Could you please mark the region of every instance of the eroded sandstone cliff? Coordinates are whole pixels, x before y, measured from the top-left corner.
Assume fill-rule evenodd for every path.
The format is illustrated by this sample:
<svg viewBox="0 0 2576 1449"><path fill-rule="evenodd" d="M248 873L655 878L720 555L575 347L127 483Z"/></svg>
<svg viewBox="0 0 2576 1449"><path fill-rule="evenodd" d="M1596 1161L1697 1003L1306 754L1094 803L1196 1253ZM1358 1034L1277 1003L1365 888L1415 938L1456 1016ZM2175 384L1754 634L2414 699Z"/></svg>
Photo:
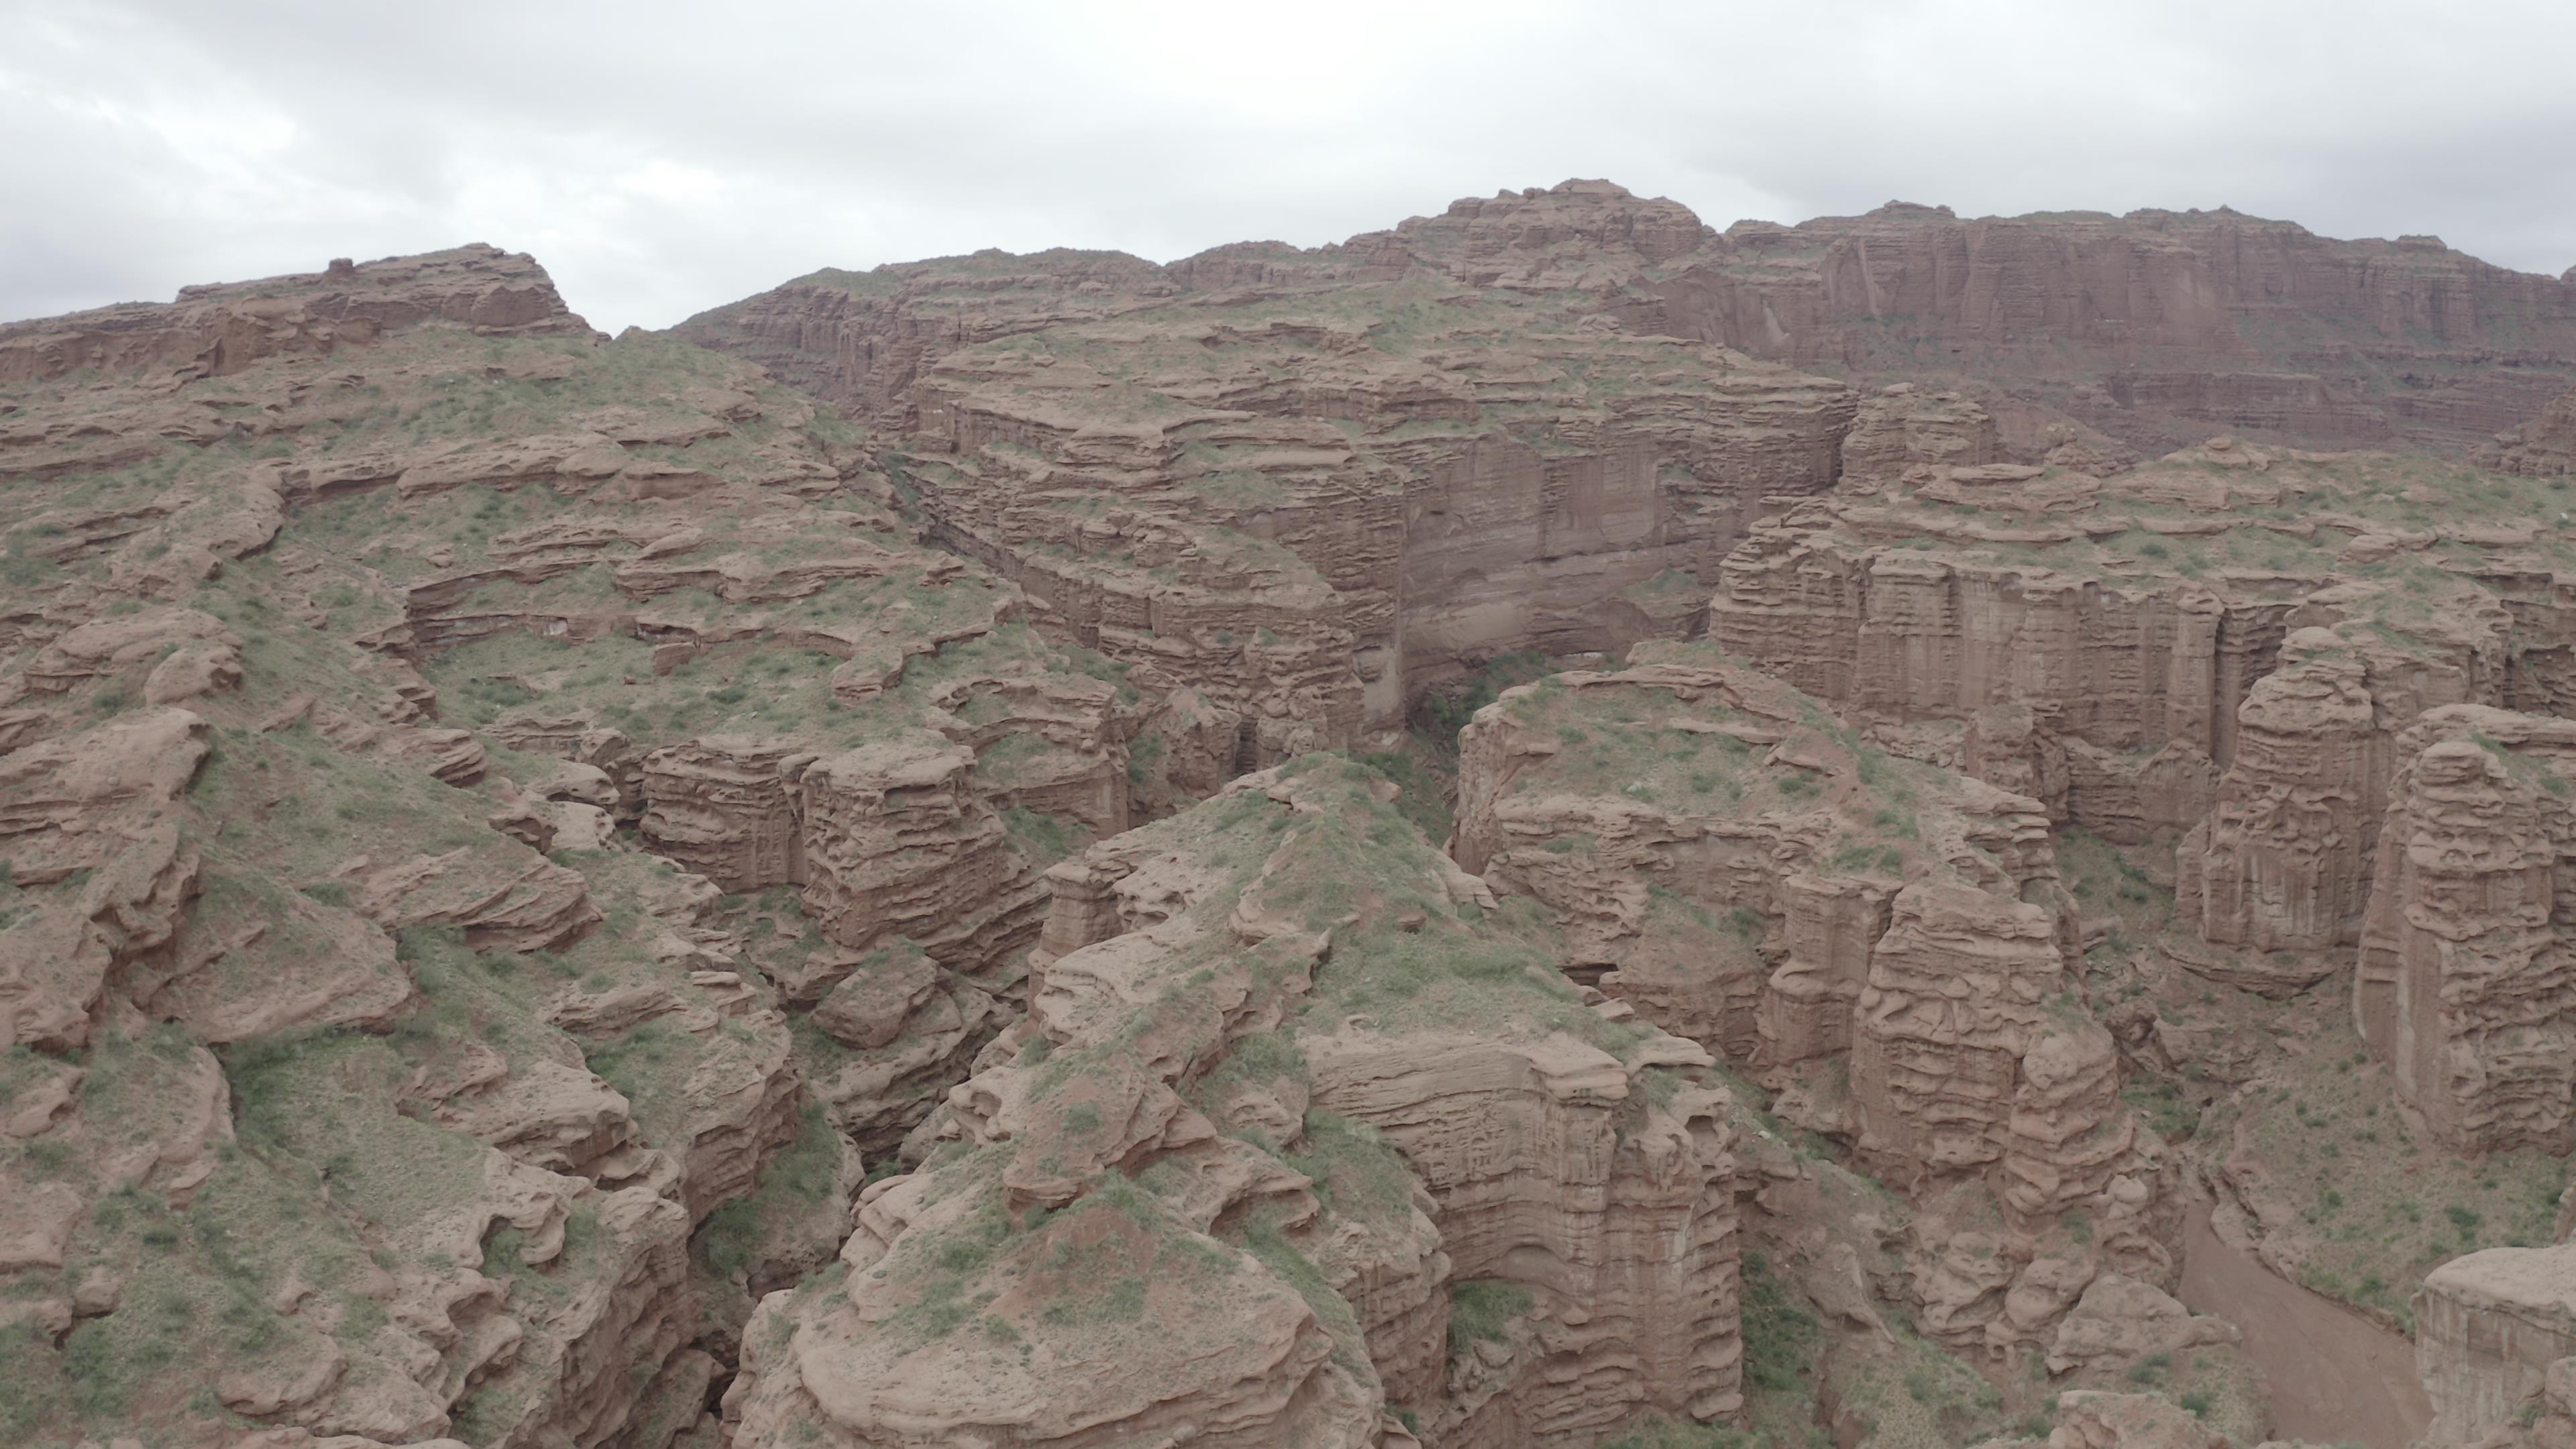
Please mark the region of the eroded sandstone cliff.
<svg viewBox="0 0 2576 1449"><path fill-rule="evenodd" d="M2179 1248L2164 1146L2119 1103L2122 1068L2111 1037L2080 1005L2073 906L2059 882L2039 802L1867 747L1812 700L1703 646L1642 645L1620 672L1563 674L1509 691L1477 715L1462 737L1457 856L1499 890L1530 895L1553 912L1570 941L1570 967L1659 1026L1690 1035L1781 1091L1774 1108L1804 1126L1846 1138L1871 1173L1928 1205L1947 1240L1926 1239L1916 1285L1928 1332L1964 1347L2044 1346L2097 1273L2171 1285ZM2080 1217L2089 1223L2080 1246L2060 1226Z"/></svg>
<svg viewBox="0 0 2576 1449"><path fill-rule="evenodd" d="M2428 243L2342 244L2224 213L1963 223L1926 210L1718 235L1676 204L1573 183L1474 201L1333 247L1230 246L1166 267L1108 254L981 255L797 282L658 337L593 335L528 259L470 247L0 330L0 1202L2 1438L643 1448L955 1442L1588 1446L1702 1431L1898 1444L2047 1428L2090 1445L2213 1427L2262 1438L2262 1388L2228 1326L2176 1301L2186 1181L2259 1261L2420 1336L2449 1422L2556 1432L2547 1347L2512 1350L2523 1267L2481 1299L2431 1268L2478 1247L2550 1237L2572 1105L2554 882L2576 661L2551 412L2462 465L2417 453L2319 453L2202 435L2212 420L2293 440L2456 445L2564 388L2565 285L2488 270ZM1549 668L1451 741L1427 730L1379 776L1326 749L1388 743Z"/></svg>
<svg viewBox="0 0 2576 1449"><path fill-rule="evenodd" d="M808 1425L836 1445L923 1444L1005 1435L1030 1444L1106 1444L1174 1434L1201 1444L1409 1444L1394 1411L1439 1443L1581 1444L1639 1407L1713 1420L1738 1407L1732 1142L1725 1095L1687 1081L1709 1058L1695 1046L1590 1010L1542 952L1498 925L1493 901L1385 804L1393 787L1356 765L1312 756L1241 780L1193 811L1102 844L1051 873L1057 892L1024 1023L998 1042L928 1130L925 1164L863 1193L839 1272L765 1302L726 1410L738 1444L797 1443ZM1509 1331L1453 1352L1452 1298L1512 1294Z"/></svg>

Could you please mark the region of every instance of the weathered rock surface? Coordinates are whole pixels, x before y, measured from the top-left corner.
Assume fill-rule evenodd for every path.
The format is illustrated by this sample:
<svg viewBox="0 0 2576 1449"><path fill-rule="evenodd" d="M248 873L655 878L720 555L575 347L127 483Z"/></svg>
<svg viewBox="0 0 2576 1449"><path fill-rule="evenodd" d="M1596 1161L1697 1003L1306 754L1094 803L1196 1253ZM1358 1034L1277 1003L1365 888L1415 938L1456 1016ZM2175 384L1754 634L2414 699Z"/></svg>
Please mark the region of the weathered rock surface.
<svg viewBox="0 0 2576 1449"><path fill-rule="evenodd" d="M2258 429L2316 442L2470 443L2530 416L2563 382L2576 346L2576 292L2565 279L2509 272L2454 251L2432 236L2344 242L2226 209L1959 219L1946 208L1893 203L1859 217L1819 218L1792 227L1742 221L1634 289L1652 295L1615 304L1630 326L1715 342L1797 364L1836 363L1862 373L1906 373L1924 350L1940 355L1944 369L2038 390L2066 413L2155 453L2215 429ZM2441 378L2429 388L2407 374L2412 367Z"/></svg>
<svg viewBox="0 0 2576 1449"><path fill-rule="evenodd" d="M2175 1302L2177 1151L2143 1127L2240 1112L2220 1181L2271 1227L2253 1100L2304 1049L2356 942L2356 1017L2434 1142L2458 1152L2569 1150L2576 1029L2553 907L2576 681L2576 569L2556 497L2576 314L2565 284L2487 269L2426 239L2340 244L2226 213L1966 222L1920 208L1719 235L1673 203L1584 182L1476 200L1332 247L1229 246L1165 267L1111 254L980 255L797 282L659 337L591 335L530 260L476 246L0 330L0 1203L0 1326L33 1334L0 1383L0 1437L653 1449L836 1443L1591 1445L1659 1416L1720 1423L1745 1406L1738 1239L1765 1253L1762 1311L1825 1326L1813 1364L1761 1374L1842 1439L1898 1366L2042 1368L2097 1384L2227 1341ZM2422 1340L2481 1431L2558 1445L2576 1410L2517 1267L2486 1298L2436 1274ZM1413 833L1390 782L1334 757L1536 665L1596 662L1503 697L1462 740L1453 862ZM2206 1441L2158 1399L2065 1393L2058 1436L2087 1445ZM2316 453L2201 434L2450 447L2540 412L2465 468L2414 453ZM1722 1056L1772 1094L1740 1105L1705 1074Z"/></svg>
<svg viewBox="0 0 2576 1449"><path fill-rule="evenodd" d="M2503 472L2529 476L2561 476L2576 471L2576 390L2553 398L2538 416L2524 426L2498 433L2493 442L2482 444L2472 451L2480 465Z"/></svg>
<svg viewBox="0 0 2576 1449"><path fill-rule="evenodd" d="M1705 1055L1673 1039L1609 1029L1482 920L1479 892L1379 803L1374 776L1317 759L1246 779L1199 809L1107 842L1049 874L1057 893L1032 978L1031 1013L924 1131L958 1144L862 1195L841 1285L766 1303L726 1410L738 1444L787 1442L800 1422L820 1426L827 1444L924 1444L965 1433L1009 1432L1031 1443L1102 1444L1188 1431L1192 1442L1376 1444L1390 1401L1463 1443L1580 1444L1634 1407L1718 1417L1737 1406L1732 1172L1723 1096L1692 1086L1640 1101L1648 1062L1687 1069ZM1467 1273L1521 1285L1532 1303L1528 1358L1499 1379L1481 1357L1444 1365L1449 1282ZM1493 1033L1400 1026L1348 1010L1393 986L1397 1001L1491 1020ZM1387 896L1329 924L1312 917L1361 850L1381 857L1371 877ZM983 1327L923 1329L924 1313L960 1294L981 1305ZM1303 1261L1317 1281L1302 1297L1274 1275Z"/></svg>
<svg viewBox="0 0 2576 1449"><path fill-rule="evenodd" d="M2177 1225L2163 1147L2119 1102L2122 1066L2110 1036L2069 999L2075 928L2037 801L1836 739L1813 702L1700 646L1652 645L1618 673L1570 673L1508 691L1463 731L1457 857L1500 891L1531 894L1554 912L1571 945L1571 966L1657 1024L1690 1034L1783 1091L1777 1109L1806 1126L1847 1136L1876 1176L1923 1199L1949 1193L1965 1218L1934 1256L1980 1244L1974 1275L1994 1280L1959 1297L1940 1272L1920 1276L1928 1330L1948 1341L2041 1343L2097 1271L2171 1281ZM1998 1313L2016 1277L2072 1274L2063 1294L2023 1293L2032 1312ZM2103 1229L2053 1263L2061 1216L2089 1214Z"/></svg>
<svg viewBox="0 0 2576 1449"><path fill-rule="evenodd" d="M2576 1143L2576 984L2557 925L2557 885L2576 830L2563 773L2576 761L2576 723L2464 704L2431 711L2397 739L2398 768L2381 831L2353 1004L2363 1038L2392 1064L2399 1091L2418 1108L2435 1139L2463 1152L2532 1147L2563 1153Z"/></svg>
<svg viewBox="0 0 2576 1449"><path fill-rule="evenodd" d="M2572 1408L2568 1370L2552 1366L2576 1355L2576 1250L2561 1246L2535 1249L2495 1248L2457 1258L2431 1271L2416 1296L2418 1367L2436 1411L2429 1442L2445 1446L2470 1444L2515 1420L2526 1405L2543 1399L2562 1417Z"/></svg>
<svg viewBox="0 0 2576 1449"><path fill-rule="evenodd" d="M136 304L0 326L0 384L46 379L84 370L210 377L239 372L269 356L327 354L437 319L462 324L487 333L587 333L586 324L567 310L544 271L530 258L484 245L350 266L336 262L326 273L182 288L176 304Z"/></svg>
<svg viewBox="0 0 2576 1449"><path fill-rule="evenodd" d="M690 1236L722 1206L766 1191L767 1168L807 1121L790 1025L707 881L633 850L616 825L642 812L640 749L600 717L624 660L572 688L568 657L446 678L421 635L571 641L574 621L665 608L675 630L695 628L685 590L793 601L822 578L883 580L879 556L915 547L870 509L781 544L779 515L815 518L805 491L838 487L824 444L778 421L813 409L704 354L600 344L526 259L474 248L0 330L0 467L9 489L0 726L0 1078L0 1279L47 1327L11 1341L0 1439L116 1440L607 1445L647 1398L710 1320ZM683 574L690 549L665 546L607 609L575 597L660 542L692 477L718 486L773 558ZM568 531L531 541L495 517L543 497ZM580 509L665 525L582 546ZM833 620L781 619L755 637L842 642ZM479 579L419 608L413 586L444 570ZM820 695L849 646L813 649L803 675ZM525 727L479 734L506 703L527 711ZM605 403L641 392L667 398L658 415ZM691 448L701 468L640 451Z"/></svg>
<svg viewBox="0 0 2576 1449"><path fill-rule="evenodd" d="M1664 609L1665 576L1703 580L1765 495L1831 487L1855 400L1843 387L1714 351L1600 328L1587 291L1707 233L1684 209L1586 183L1536 202L1463 203L1448 217L1274 263L1261 248L1163 267L1097 254L965 258L867 274L826 273L685 323L679 335L757 357L857 407L902 442L908 474L940 539L1022 584L1043 627L1154 672L1130 677L1156 694L1182 683L1228 722L1237 770L1390 728L1421 689L1505 652L1610 649L1691 626L1696 603ZM1630 258L1605 272L1593 266L1595 245ZM1951 456L1927 423L1921 450ZM1396 321L1436 307L1435 327Z"/></svg>

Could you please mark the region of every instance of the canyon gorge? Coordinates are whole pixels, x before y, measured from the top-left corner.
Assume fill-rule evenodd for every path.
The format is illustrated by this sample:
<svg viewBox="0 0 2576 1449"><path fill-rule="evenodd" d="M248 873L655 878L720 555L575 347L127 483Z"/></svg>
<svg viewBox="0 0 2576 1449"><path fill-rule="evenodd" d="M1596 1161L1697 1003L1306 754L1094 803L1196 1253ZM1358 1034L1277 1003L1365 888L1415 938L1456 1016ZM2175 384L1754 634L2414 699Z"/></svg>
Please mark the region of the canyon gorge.
<svg viewBox="0 0 2576 1449"><path fill-rule="evenodd" d="M802 277L658 332L596 333L532 257L476 244L0 327L0 1442L102 1449L1182 1449L2195 1449L2291 1442L2564 1449L2576 1419L2576 281L2500 270L2424 237L2344 242L2226 210L1963 219L1934 206L1724 228L1606 181L1481 197L1328 247L1243 242L1165 264L1108 252L989 253Z"/></svg>

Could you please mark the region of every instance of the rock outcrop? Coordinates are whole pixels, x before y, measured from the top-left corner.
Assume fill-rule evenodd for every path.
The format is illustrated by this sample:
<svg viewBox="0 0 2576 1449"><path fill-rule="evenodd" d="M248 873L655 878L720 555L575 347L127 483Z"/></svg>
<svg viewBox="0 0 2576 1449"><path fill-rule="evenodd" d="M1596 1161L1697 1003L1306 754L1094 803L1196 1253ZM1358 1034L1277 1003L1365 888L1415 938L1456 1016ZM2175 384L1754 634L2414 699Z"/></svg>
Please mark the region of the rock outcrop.
<svg viewBox="0 0 2576 1449"><path fill-rule="evenodd" d="M337 260L324 273L182 288L175 304L134 304L0 326L0 385L50 379L79 371L134 372L190 379L235 374L273 355L323 356L436 320L461 324L486 335L589 334L586 324L568 311L545 272L529 257L482 245L354 265Z"/></svg>
<svg viewBox="0 0 2576 1449"><path fill-rule="evenodd" d="M594 335L529 259L475 246L0 328L0 1204L0 1440L594 1449L1171 1444L1584 1449L1668 1420L1860 1434L1895 1379L1947 1436L2048 1408L2069 1443L2204 1445L2195 1410L2077 1387L2234 1371L2232 1330L2179 1303L2180 1178L2196 1167L2264 1232L2263 1259L2390 1318L2421 1262L2325 1225L2347 1206L2302 1153L2576 1151L2576 1009L2555 908L2576 724L2576 561L2560 491L2576 295L2415 240L2340 244L2224 212L1964 222L1921 207L1720 234L1675 203L1579 181L1475 200L1331 247L1227 246L1164 267L1111 253L988 254L804 279L659 335ZM2565 1447L2576 1401L2549 1251L2450 1263L2416 1302L2446 1432ZM2218 424L2295 442L2453 447L2539 412L2477 461L2197 438ZM1349 757L1553 668L1391 762L1405 788ZM2314 1049L2357 944L2352 1010L2371 1053Z"/></svg>
<svg viewBox="0 0 2576 1449"><path fill-rule="evenodd" d="M526 259L473 248L0 330L8 636L0 688L0 1035L7 1039L0 1263L14 1324L0 1439L67 1443L82 1437L598 1445L632 1440L637 1406L732 1358L690 1243L722 1207L768 1192L769 1166L810 1117L794 1029L714 883L636 850L617 825L645 813L645 755L705 732L615 710L640 680L688 680L688 662L752 638L795 653L805 699L828 698L840 664L892 637L918 657L990 636L1001 590L970 583L874 509L818 507L840 478L804 404L737 366L663 343L595 339ZM812 595L855 585L903 597L883 629L794 613ZM718 871L734 864L718 820L685 856ZM448 675L447 653L555 650ZM707 617L691 593L767 615L757 628ZM918 730L932 706L906 695L882 722ZM980 673L1017 679L1029 653L1003 649ZM1116 726L1092 748L1123 772ZM690 495L720 527L682 528ZM913 1084L920 1112L955 1076Z"/></svg>
<svg viewBox="0 0 2576 1449"><path fill-rule="evenodd" d="M2480 1443L2492 1431L2532 1420L2522 1413L2527 1405L2552 1411L2562 1419L2576 1416L2576 1328L2576 1249L2565 1247L2491 1249L2457 1258L2431 1271L2416 1296L2418 1368L2436 1411L2428 1442L2442 1447Z"/></svg>
<svg viewBox="0 0 2576 1449"><path fill-rule="evenodd" d="M2576 849L2576 813L2567 802L2570 767L2576 767L2576 723L2480 707L2451 706L2429 712L2397 740L2398 769L2381 829L2354 997L2356 1024L2371 1048L2391 1063L2399 1091L2419 1109L2435 1139L2460 1152L2534 1148L2561 1154L2576 1146L2576 972L2570 971L2556 906L2563 863Z"/></svg>
<svg viewBox="0 0 2576 1449"><path fill-rule="evenodd" d="M2479 445L2472 453L2481 466L2524 476L2556 477L2576 471L2576 390L2553 398L2533 420L2521 427L2498 433L2492 442Z"/></svg>
<svg viewBox="0 0 2576 1449"><path fill-rule="evenodd" d="M2214 430L2260 429L2312 443L2470 444L2528 417L2563 388L2576 346L2576 284L2494 267L2423 236L2343 242L2227 209L1959 219L1948 208L1891 203L1867 214L1784 225L1746 220L1638 282L1612 310L1637 328L1701 339L1796 364L1836 364L1864 374L1905 374L1930 352L1943 368L2042 393L2071 416L2155 453Z"/></svg>
<svg viewBox="0 0 2576 1449"><path fill-rule="evenodd" d="M1976 1289L1934 1270L1919 1275L1928 1332L1989 1347L2043 1343L2096 1272L2172 1281L2178 1225L2164 1148L2119 1102L2122 1066L2110 1036L2071 999L2075 927L2038 802L1858 745L1810 700L1701 646L1652 645L1617 673L1572 672L1508 691L1463 731L1457 857L1498 890L1531 895L1553 912L1571 947L1570 967L1659 1026L1690 1034L1782 1091L1775 1108L1796 1122L1847 1137L1874 1174L1921 1199L1944 1198L1934 1259L1973 1254ZM2065 1284L2019 1294L2036 1312L2002 1313L2018 1274ZM2062 1242L2061 1218L2096 1221L2083 1246Z"/></svg>
<svg viewBox="0 0 2576 1449"><path fill-rule="evenodd" d="M1052 872L1055 905L1035 964L1029 1020L1003 1039L924 1131L937 1146L921 1169L868 1189L841 1257L849 1276L765 1303L726 1410L737 1444L788 1442L803 1423L838 1445L925 1443L962 1433L1011 1433L1030 1443L1102 1444L1190 1428L1195 1443L1377 1444L1398 1405L1435 1435L1513 1446L1584 1442L1635 1406L1711 1419L1736 1409L1733 1202L1725 1097L1670 1075L1707 1061L1694 1047L1587 1013L1539 957L1486 922L1483 895L1380 801L1383 780L1321 756L1246 778L1195 811L1108 841ZM1445 1340L1454 1283L1523 1304L1509 1339L1454 1360ZM1347 894L1356 858L1369 859L1370 899Z"/></svg>

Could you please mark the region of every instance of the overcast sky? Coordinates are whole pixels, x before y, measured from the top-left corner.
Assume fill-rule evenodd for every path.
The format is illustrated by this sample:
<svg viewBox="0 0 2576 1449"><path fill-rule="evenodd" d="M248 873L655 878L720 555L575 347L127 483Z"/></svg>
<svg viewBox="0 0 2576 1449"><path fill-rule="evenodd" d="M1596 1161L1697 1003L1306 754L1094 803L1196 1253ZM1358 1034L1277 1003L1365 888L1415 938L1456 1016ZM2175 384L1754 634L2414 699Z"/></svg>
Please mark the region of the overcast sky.
<svg viewBox="0 0 2576 1449"><path fill-rule="evenodd" d="M825 264L855 268L985 247L1113 246L1165 261L1225 241L1272 237L1310 246L1442 208L1453 197L1596 175L1685 202L1711 223L1851 213L1896 197L1982 213L2232 205L2345 237L2431 232L2492 262L2555 274L2576 262L2576 5L2564 0L1778 0L1608 4L1303 0L1293 4L676 0L354 3L350 0L0 0L0 320L171 295L177 287L480 241L535 253L593 324L660 326Z"/></svg>

